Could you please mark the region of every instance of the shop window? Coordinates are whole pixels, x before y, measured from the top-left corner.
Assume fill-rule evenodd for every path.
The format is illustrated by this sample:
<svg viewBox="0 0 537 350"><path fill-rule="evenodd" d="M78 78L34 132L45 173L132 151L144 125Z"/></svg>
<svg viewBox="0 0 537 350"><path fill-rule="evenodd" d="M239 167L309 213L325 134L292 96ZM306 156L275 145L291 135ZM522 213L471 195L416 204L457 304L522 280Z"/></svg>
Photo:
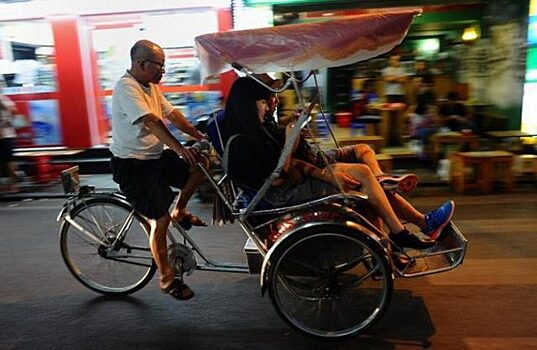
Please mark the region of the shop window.
<svg viewBox="0 0 537 350"><path fill-rule="evenodd" d="M33 21L0 23L0 82L4 94L56 92L56 72L52 29L48 21L39 20Z"/></svg>

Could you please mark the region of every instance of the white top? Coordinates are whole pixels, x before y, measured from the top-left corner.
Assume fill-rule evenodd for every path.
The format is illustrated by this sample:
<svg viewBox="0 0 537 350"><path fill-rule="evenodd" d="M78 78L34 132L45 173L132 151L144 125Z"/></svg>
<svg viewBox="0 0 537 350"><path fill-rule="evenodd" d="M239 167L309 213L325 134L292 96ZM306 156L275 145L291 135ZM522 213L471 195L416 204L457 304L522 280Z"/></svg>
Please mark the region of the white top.
<svg viewBox="0 0 537 350"><path fill-rule="evenodd" d="M112 142L110 149L113 155L120 158L132 158L144 160L149 159L157 159L161 156L163 149L163 144L156 136L146 129L140 119L143 116L152 113L162 119L172 113L174 107L165 99L157 85L150 83L148 88L137 82L134 77L127 72L119 80L116 84L113 92L112 109Z"/></svg>
<svg viewBox="0 0 537 350"><path fill-rule="evenodd" d="M385 82L385 95L404 95L404 88L402 83L396 82ZM404 77L406 76L405 72L401 66L397 67L387 66L383 71L383 76L387 76Z"/></svg>

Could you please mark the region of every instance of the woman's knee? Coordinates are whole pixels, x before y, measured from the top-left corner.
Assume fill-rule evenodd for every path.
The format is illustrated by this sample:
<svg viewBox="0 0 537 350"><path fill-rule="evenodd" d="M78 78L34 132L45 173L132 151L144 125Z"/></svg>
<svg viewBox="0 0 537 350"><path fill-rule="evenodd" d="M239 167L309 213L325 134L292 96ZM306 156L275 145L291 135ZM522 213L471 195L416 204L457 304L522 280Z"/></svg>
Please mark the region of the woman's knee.
<svg viewBox="0 0 537 350"><path fill-rule="evenodd" d="M359 163L361 164L349 164L348 170L350 174L354 177L359 181L363 183L370 180L374 178L374 176L371 170L367 165L363 164Z"/></svg>
<svg viewBox="0 0 537 350"><path fill-rule="evenodd" d="M363 156L369 153L375 154L375 151L367 144L358 144L354 146L354 151L358 159L365 157Z"/></svg>

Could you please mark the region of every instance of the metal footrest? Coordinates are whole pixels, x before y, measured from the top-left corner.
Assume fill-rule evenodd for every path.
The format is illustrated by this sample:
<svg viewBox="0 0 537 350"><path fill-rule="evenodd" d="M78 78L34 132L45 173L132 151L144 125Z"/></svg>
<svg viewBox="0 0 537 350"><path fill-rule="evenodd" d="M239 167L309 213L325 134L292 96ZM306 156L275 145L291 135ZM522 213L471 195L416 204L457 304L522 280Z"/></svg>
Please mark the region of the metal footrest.
<svg viewBox="0 0 537 350"><path fill-rule="evenodd" d="M405 253L411 258L412 263L408 264L406 268L397 273L402 277L415 277L447 271L453 269L462 263L464 259L468 242L453 222L445 227L434 246L425 250L412 250Z"/></svg>

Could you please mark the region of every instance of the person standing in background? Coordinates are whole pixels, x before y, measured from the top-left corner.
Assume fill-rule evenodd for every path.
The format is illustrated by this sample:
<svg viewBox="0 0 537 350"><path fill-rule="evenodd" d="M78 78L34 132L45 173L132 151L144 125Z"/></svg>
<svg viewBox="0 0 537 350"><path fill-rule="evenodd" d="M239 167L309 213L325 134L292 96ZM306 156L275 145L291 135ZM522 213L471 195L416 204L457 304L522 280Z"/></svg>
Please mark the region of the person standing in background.
<svg viewBox="0 0 537 350"><path fill-rule="evenodd" d="M383 77L385 85L384 90L386 98L386 102L391 103L406 103L405 92L405 84L407 80L406 74L404 70L400 64L400 55L395 54L390 56L388 63L388 67L383 70Z"/></svg>
<svg viewBox="0 0 537 350"><path fill-rule="evenodd" d="M13 147L15 139L17 135L13 123L14 115L17 113L15 105L7 96L0 94L0 157L2 180L0 183L0 192L16 192L17 188L16 184L17 180L15 163L13 161Z"/></svg>

